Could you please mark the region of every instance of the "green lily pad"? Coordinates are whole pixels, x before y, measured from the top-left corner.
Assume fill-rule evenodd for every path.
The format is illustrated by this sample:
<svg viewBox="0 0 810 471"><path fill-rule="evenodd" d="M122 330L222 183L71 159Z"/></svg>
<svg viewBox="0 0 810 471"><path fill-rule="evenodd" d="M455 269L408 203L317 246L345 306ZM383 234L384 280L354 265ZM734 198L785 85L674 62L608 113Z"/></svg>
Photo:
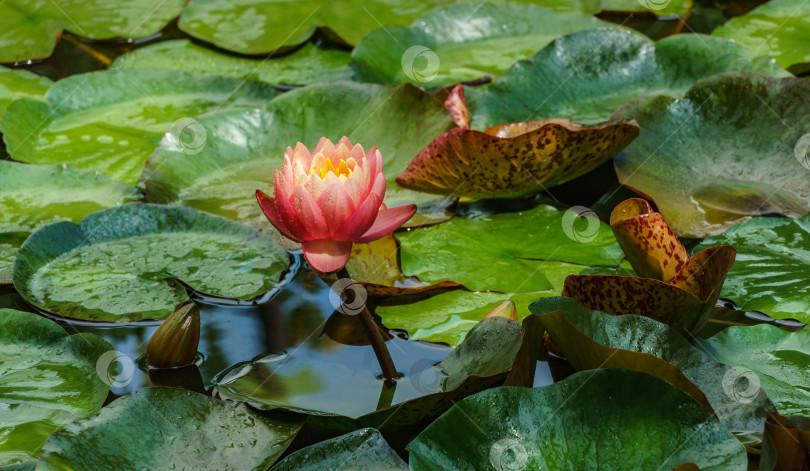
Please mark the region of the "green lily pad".
<svg viewBox="0 0 810 471"><path fill-rule="evenodd" d="M273 467L273 471L294 471L298 470L323 471L350 469L373 471L409 470L408 466L387 443L377 429L365 428L360 430L315 444L293 453Z"/></svg>
<svg viewBox="0 0 810 471"><path fill-rule="evenodd" d="M762 311L775 318L795 318L806 323L810 322L810 287L804 282L810 261L810 214L796 220L781 218L757 218L732 226L723 234L706 239L696 250L718 243L734 245L738 253L737 261L728 273L721 295L734 300L740 309L746 311L753 310Z"/></svg>
<svg viewBox="0 0 810 471"><path fill-rule="evenodd" d="M732 70L751 70L775 76L790 76L771 59L758 55L729 40L697 34L677 35L655 42L638 33L622 28L613 27L581 31L558 38L529 59L520 61L489 86L476 106L472 127L482 129L498 124L554 118L567 118L579 122L593 124L607 120L618 107L627 101L654 94L680 96L693 84L704 77Z"/></svg>
<svg viewBox="0 0 810 471"><path fill-rule="evenodd" d="M648 12L654 14L659 17L682 16L688 13L692 7L692 0L601 0L602 10L612 12Z"/></svg>
<svg viewBox="0 0 810 471"><path fill-rule="evenodd" d="M731 367L719 363L709 355L694 346L678 332L662 323L646 317L631 315L616 316L585 308L570 298L559 297L541 299L529 307L540 319L558 351L578 370L605 368L622 368L648 373L673 384L716 413L721 423L745 441L761 442L766 410L773 408L764 393L753 395L744 402L733 395L735 385L723 381L731 373Z"/></svg>
<svg viewBox="0 0 810 471"><path fill-rule="evenodd" d="M180 14L186 4L186 0L132 0L123 5L102 0L57 0L34 2L27 0L5 0L0 7L0 62L16 62L49 57L64 30L86 38L98 40L118 38L125 39L147 37L159 32L167 23Z"/></svg>
<svg viewBox="0 0 810 471"><path fill-rule="evenodd" d="M772 56L780 65L797 74L804 73L810 70L810 50L806 47L810 39L810 6L801 0L771 0L742 16L733 18L713 31L712 35L729 38L754 51Z"/></svg>
<svg viewBox="0 0 810 471"><path fill-rule="evenodd" d="M394 363L404 376L397 380L395 389L387 388L372 370L350 364L336 364L333 358L327 367L318 367L324 360L316 357L298 358L293 354L264 355L251 362L235 365L219 375L216 384L220 396L226 399L246 402L254 407L265 410L281 409L308 414L311 420L323 427L350 429L368 427L392 429L413 424L438 415L455 401L503 381L511 367L522 341L521 324L515 321L500 317L486 318L478 323L459 346L440 361L424 356L427 350L416 350L406 341L395 338L387 342ZM446 349L438 349L433 355L446 354Z"/></svg>
<svg viewBox="0 0 810 471"><path fill-rule="evenodd" d="M146 388L118 399L90 418L78 420L52 435L43 448L37 468L47 471L71 469L215 469L266 470L284 451L300 429L300 423L292 420L267 418L249 410L246 406L221 401L186 390L170 388Z"/></svg>
<svg viewBox="0 0 810 471"><path fill-rule="evenodd" d="M100 374L108 374L109 363L99 365L105 354L115 351L111 345L98 336L85 333L70 336L58 324L35 314L0 308L0 348L3 352L0 362L0 466L34 462L42 445L51 433L77 418L91 415L102 407L110 386Z"/></svg>
<svg viewBox="0 0 810 471"><path fill-rule="evenodd" d="M711 338L700 340L700 345L717 360L733 367L734 379L746 378L748 387L736 392L741 399L746 399L758 392L759 388L764 389L780 413L785 416L796 415L810 416L810 346L810 330L804 329L797 332L787 332L771 325L763 324L754 326L735 326L727 328Z"/></svg>
<svg viewBox="0 0 810 471"><path fill-rule="evenodd" d="M62 222L43 227L29 237L15 260L13 276L15 287L28 302L51 313L84 320L122 322L146 319L164 319L180 304L188 300L184 285L198 292L225 298L250 299L273 289L289 262L288 255L269 238L247 227L217 216L190 209L134 203L90 214L78 224Z"/></svg>
<svg viewBox="0 0 810 471"><path fill-rule="evenodd" d="M161 70L135 70L131 71L102 71L72 76L55 83L45 95L45 101L26 99L16 101L9 106L0 125L8 152L13 159L36 164L64 163L101 172L111 177L131 184L136 182L145 162L162 136L176 123L183 135L187 159L191 159L205 145L206 135L190 118L205 112L226 107L262 107L278 93L269 85L220 77L198 76L179 71Z"/></svg>
<svg viewBox="0 0 810 471"><path fill-rule="evenodd" d="M706 410L679 389L650 375L633 371L604 369L577 373L558 383L540 388L506 387L488 390L458 402L450 410L428 426L409 446L411 470L454 469L477 470L507 469L581 470L672 469L686 462L694 463L703 471L747 470L746 452L741 443Z"/></svg>
<svg viewBox="0 0 810 471"><path fill-rule="evenodd" d="M147 163L142 176L142 184L149 202L188 206L221 215L270 233L275 233L255 202L256 188L272 195L273 174L283 163L284 150L300 141L312 149L323 135L335 142L344 135L367 150L376 145L381 151L388 183L385 202L390 208L409 202L437 201L435 196L408 191L397 187L393 180L409 163L416 153L434 138L452 126L451 118L442 105L430 95L410 85L388 86L342 82L329 84L317 84L287 92L272 101L265 110L230 110L199 117L198 121L208 134L207 143L198 154L189 158L179 137L171 133L165 138ZM436 211L423 205L422 210Z"/></svg>
<svg viewBox="0 0 810 471"><path fill-rule="evenodd" d="M402 270L406 276L417 276L422 282L433 283L449 279L460 283L474 291L492 290L508 293L524 293L552 289L552 284L545 272L556 267L552 264L538 266L538 261L555 261L586 266L616 267L622 259L622 252L609 227L598 219L594 213L578 213L575 207L563 212L548 205L541 205L525 211L466 218L455 218L442 224L410 231L400 235Z"/></svg>
<svg viewBox="0 0 810 471"><path fill-rule="evenodd" d="M810 128L810 82L797 78L778 79L746 72L733 72L708 78L694 85L681 100L660 95L629 103L617 111L616 116L635 119L642 128L641 135L614 160L620 182L653 199L664 218L677 235L698 238L720 233L733 224L766 213L777 213L797 217L810 211L810 181L807 177L810 165L805 154L810 144L806 134Z"/></svg>
<svg viewBox="0 0 810 471"><path fill-rule="evenodd" d="M52 83L51 80L47 78L22 69L16 70L4 67L0 67L0 116L1 118L5 110L12 101L23 98L42 98Z"/></svg>
<svg viewBox="0 0 810 471"><path fill-rule="evenodd" d="M198 45L188 40L173 40L160 42L141 48L117 58L109 69L167 69L178 70L201 75L216 75L235 79L259 81L274 85L302 85L322 81L332 81L350 78L349 68L350 53L337 49L322 49L310 43L290 54L278 58L260 59L248 58L226 55Z"/></svg>
<svg viewBox="0 0 810 471"><path fill-rule="evenodd" d="M86 215L102 209L140 200L142 196L134 188L95 172L78 169L64 165L39 166L0 160L0 212L3 216L0 226L0 284L11 283L11 268L20 246L30 233L42 226L61 221L77 222Z"/></svg>
<svg viewBox="0 0 810 471"><path fill-rule="evenodd" d="M353 46L367 33L381 25L408 24L425 12L439 5L446 4L451 0L428 0L417 2L402 0L354 0L335 2L324 0L196 0L183 11L178 24L179 28L192 36L227 50L244 54L267 54L279 49L303 43L313 35L317 27L327 28L348 44Z"/></svg>
<svg viewBox="0 0 810 471"><path fill-rule="evenodd" d="M527 58L559 36L581 30L610 25L586 13L576 12L563 13L530 4L461 3L433 9L418 19L409 27L386 25L366 35L357 45L352 54L352 65L357 79L364 82L387 83L413 83L431 87L441 87L486 76L496 77L501 75L516 61Z"/></svg>

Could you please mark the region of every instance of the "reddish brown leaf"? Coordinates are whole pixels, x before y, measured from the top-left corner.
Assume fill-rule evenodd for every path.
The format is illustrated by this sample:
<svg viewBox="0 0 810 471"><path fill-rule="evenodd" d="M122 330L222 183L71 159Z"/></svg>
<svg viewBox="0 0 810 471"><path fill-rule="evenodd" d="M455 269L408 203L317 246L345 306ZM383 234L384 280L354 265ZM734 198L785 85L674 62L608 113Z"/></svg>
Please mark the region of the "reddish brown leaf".
<svg viewBox="0 0 810 471"><path fill-rule="evenodd" d="M461 128L466 129L470 129L470 119L465 97L464 92L463 85L459 83L453 86L444 102L444 106L450 113L454 122Z"/></svg>
<svg viewBox="0 0 810 471"><path fill-rule="evenodd" d="M775 471L810 471L810 420L803 417L795 416L788 419L776 413L768 412L765 424L765 438L763 442L762 455L760 462L760 470Z"/></svg>
<svg viewBox="0 0 810 471"><path fill-rule="evenodd" d="M736 255L736 250L731 245L721 245L705 249L689 259L683 268L670 283L689 292L705 303L715 304L719 296L721 288L727 274L734 262Z"/></svg>

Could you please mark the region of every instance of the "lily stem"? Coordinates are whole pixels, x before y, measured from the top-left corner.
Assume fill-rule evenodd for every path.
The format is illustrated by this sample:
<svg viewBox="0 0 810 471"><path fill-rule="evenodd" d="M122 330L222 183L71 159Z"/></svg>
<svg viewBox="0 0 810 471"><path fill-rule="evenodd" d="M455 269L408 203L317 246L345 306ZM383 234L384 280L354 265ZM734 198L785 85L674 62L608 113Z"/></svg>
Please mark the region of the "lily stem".
<svg viewBox="0 0 810 471"><path fill-rule="evenodd" d="M370 341L375 354L382 370L383 375L386 379L386 383L397 380L398 375L389 351L381 334L379 327L373 319L371 314L364 302L362 309L358 314L359 318ZM338 278L352 279L345 267L340 269L337 273ZM350 304L354 301L355 293L353 290L346 290L346 303Z"/></svg>

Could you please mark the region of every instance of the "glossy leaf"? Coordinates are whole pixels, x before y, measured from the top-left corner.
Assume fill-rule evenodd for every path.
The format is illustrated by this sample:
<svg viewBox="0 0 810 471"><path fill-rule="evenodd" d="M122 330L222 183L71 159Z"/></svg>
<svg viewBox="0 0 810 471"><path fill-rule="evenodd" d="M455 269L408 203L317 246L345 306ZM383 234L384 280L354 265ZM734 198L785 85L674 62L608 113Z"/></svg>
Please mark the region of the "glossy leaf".
<svg viewBox="0 0 810 471"><path fill-rule="evenodd" d="M750 49L773 57L780 65L797 74L810 71L810 53L806 46L810 38L810 6L799 0L772 0L741 16L730 20L713 31L711 35L729 38Z"/></svg>
<svg viewBox="0 0 810 471"><path fill-rule="evenodd" d="M544 298L531 305L530 310L537 315L556 347L577 371L604 368L620 368L648 373L675 385L709 410L715 412L721 422L741 438L747 436L755 442L760 441L764 425L765 411L773 408L764 393L752 396L744 402L730 393L724 378L733 373L731 367L718 363L714 358L693 346L677 331L650 318L632 315L616 316L584 308L571 298Z"/></svg>
<svg viewBox="0 0 810 471"><path fill-rule="evenodd" d="M49 434L79 417L91 415L101 408L109 390L108 377L101 378L101 374L109 374L110 360L104 365L104 357L114 351L111 345L98 336L90 334L69 335L58 324L35 314L0 308L0 349L4 353L0 358L0 466L35 462L38 453Z"/></svg>
<svg viewBox="0 0 810 471"><path fill-rule="evenodd" d="M652 198L676 235L698 238L720 233L732 224L766 213L777 213L797 217L810 211L810 182L807 178L808 164L804 155L809 144L802 140L810 125L810 82L797 78L776 79L753 73L729 73L708 78L694 85L681 100L659 95L624 105L614 116L637 121L642 128L640 136L615 159L618 177L623 184Z"/></svg>
<svg viewBox="0 0 810 471"><path fill-rule="evenodd" d="M63 316L87 320L99 320L116 322L166 318L180 304L188 300L183 284L198 292L226 298L250 299L273 289L288 264L288 255L269 238L249 228L220 217L190 209L135 203L94 213L77 224L62 221L36 231L23 246L15 262L13 275L15 287L28 302L41 309Z"/></svg>
<svg viewBox="0 0 810 471"><path fill-rule="evenodd" d="M113 62L110 69L167 69L178 70L201 75L215 75L242 80L255 80L274 85L302 85L322 81L334 81L348 78L349 53L338 49L322 49L310 43L290 54L276 58L247 58L223 54L196 44L188 40L170 40L150 45L121 56Z"/></svg>
<svg viewBox="0 0 810 471"><path fill-rule="evenodd" d="M352 54L352 66L359 81L382 83L413 83L434 88L477 79L484 76L496 77L502 74L516 61L527 58L557 37L575 31L609 25L588 14L573 11L562 13L531 4L459 3L434 9L415 20L411 26L384 26L369 33L358 43Z"/></svg>
<svg viewBox="0 0 810 471"><path fill-rule="evenodd" d="M639 129L635 124L616 122L587 127L565 119L555 119L496 126L483 132L457 127L438 137L419 153L404 172L397 177L397 183L405 188L430 193L478 198L505 198L516 197L570 181L589 172L613 157L631 142L638 135Z"/></svg>
<svg viewBox="0 0 810 471"><path fill-rule="evenodd" d="M806 323L810 321L810 287L804 282L810 261L810 215L796 220L780 218L757 218L731 227L723 234L706 239L696 250L718 243L734 245L738 252L738 259L729 272L721 295L737 302L740 309L762 311L776 318L792 317Z"/></svg>
<svg viewBox="0 0 810 471"><path fill-rule="evenodd" d="M777 66L773 60L742 48L732 41L696 34L675 35L655 43L640 34L626 29L613 27L582 31L558 38L529 59L517 63L487 88L476 108L473 123L474 129L483 129L493 125L551 118L565 118L584 123L597 123L607 120L618 107L627 101L653 94L680 96L694 83L705 77L730 70L752 70L776 76L789 76L787 72Z"/></svg>
<svg viewBox="0 0 810 471"><path fill-rule="evenodd" d="M11 268L20 246L32 231L45 225L61 221L77 222L86 215L98 210L140 200L142 196L134 188L95 172L78 169L61 164L46 166L30 165L7 161L0 161L0 212L3 216L0 222L0 284L11 283Z"/></svg>
<svg viewBox="0 0 810 471"><path fill-rule="evenodd" d="M810 392L807 387L810 382L810 330L805 329L791 333L770 325L764 324L755 326L735 326L727 328L711 338L700 340L701 346L717 360L735 368L736 376L748 382L738 393L742 398L757 393L760 388L764 389L780 413L785 416L796 415L810 416Z"/></svg>
<svg viewBox="0 0 810 471"><path fill-rule="evenodd" d="M376 429L365 428L341 436L320 442L297 451L290 455L273 467L273 471L318 470L325 471L329 470L352 469L372 471L382 471L409 470L408 466L387 443L380 433Z"/></svg>
<svg viewBox="0 0 810 471"><path fill-rule="evenodd" d="M449 2L449 0L427 0L419 2L410 2L406 0L354 0L339 2L319 0L196 0L183 11L178 24L179 28L192 36L227 50L244 54L266 54L285 47L298 45L310 38L318 27L324 27L350 45L356 44L367 33L380 25L406 24L432 8Z"/></svg>
<svg viewBox="0 0 810 471"><path fill-rule="evenodd" d="M170 21L179 15L186 3L184 0L132 0L123 4L107 2L102 0L53 0L47 1L7 0L0 5L0 58L0 62L22 62L32 59L48 58L64 29L74 34L87 38L97 40L119 38L143 38L157 33Z"/></svg>
<svg viewBox="0 0 810 471"><path fill-rule="evenodd" d="M747 470L746 450L712 415L687 395L670 384L644 373L622 370L597 370L577 373L558 383L540 388L506 387L488 390L458 402L450 410L428 426L409 446L411 470L444 469L486 470L493 469L591 469L611 470L640 469L672 469L685 462L695 463L704 471Z"/></svg>
<svg viewBox="0 0 810 471"><path fill-rule="evenodd" d="M221 401L186 390L170 388L146 388L118 399L90 418L79 420L51 436L45 445L37 467L45 471L71 469L221 469L266 470L285 450L300 428L300 423L289 419L266 418L250 410L246 406Z"/></svg>
<svg viewBox="0 0 810 471"><path fill-rule="evenodd" d="M344 135L367 150L376 145L382 153L385 174L389 181L385 202L390 208L412 201L413 192L398 190L392 179L408 165L411 158L435 136L447 130L452 124L449 114L433 97L411 86L388 87L368 84L337 83L313 85L288 92L271 101L266 110L230 110L199 117L198 121L207 132L207 142L198 154L189 158L178 135L169 133L146 164L142 179L148 202L187 206L225 216L264 231L273 231L255 201L255 191L259 189L271 195L274 171L282 166L284 150L300 141L311 148L324 136L336 142Z"/></svg>
<svg viewBox="0 0 810 471"><path fill-rule="evenodd" d="M9 154L16 160L40 164L65 163L81 168L92 169L129 184L136 182L145 162L162 136L177 122L177 134L182 133L186 159L193 159L206 142L206 133L191 118L204 112L227 107L263 107L277 92L268 85L225 78L197 76L179 71L136 70L132 71L104 71L72 76L55 83L45 95L45 101L27 99L16 101L8 107L0 125Z"/></svg>
<svg viewBox="0 0 810 471"><path fill-rule="evenodd" d="M12 101L23 98L41 98L49 88L52 82L48 78L20 69L17 70L4 67L0 67L0 116L1 118L6 108Z"/></svg>

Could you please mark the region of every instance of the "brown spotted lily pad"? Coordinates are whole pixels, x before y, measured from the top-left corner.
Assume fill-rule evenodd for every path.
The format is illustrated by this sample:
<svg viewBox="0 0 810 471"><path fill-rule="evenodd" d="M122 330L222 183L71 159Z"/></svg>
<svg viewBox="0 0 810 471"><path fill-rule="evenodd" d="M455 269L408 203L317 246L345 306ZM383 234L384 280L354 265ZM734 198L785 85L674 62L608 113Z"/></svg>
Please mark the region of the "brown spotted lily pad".
<svg viewBox="0 0 810 471"><path fill-rule="evenodd" d="M396 182L404 188L428 193L479 198L509 198L524 195L543 188L564 183L589 172L611 158L632 142L639 133L639 127L627 121L611 121L593 125L586 125L565 119L553 119L498 125L482 131L469 129L469 119L461 87L457 87L450 94L445 103L459 126L439 136L419 153L404 172L398 176Z"/></svg>
<svg viewBox="0 0 810 471"><path fill-rule="evenodd" d="M653 213L644 200L632 199L622 203L615 208L611 217L611 228L636 272L650 277L599 275L568 275L561 295L571 297L590 309L617 315L630 314L643 315L691 333L696 333L705 323L716 303L726 275L734 262L736 251L731 245L720 245L708 248L689 258L680 259L686 256L686 251L658 213Z"/></svg>

